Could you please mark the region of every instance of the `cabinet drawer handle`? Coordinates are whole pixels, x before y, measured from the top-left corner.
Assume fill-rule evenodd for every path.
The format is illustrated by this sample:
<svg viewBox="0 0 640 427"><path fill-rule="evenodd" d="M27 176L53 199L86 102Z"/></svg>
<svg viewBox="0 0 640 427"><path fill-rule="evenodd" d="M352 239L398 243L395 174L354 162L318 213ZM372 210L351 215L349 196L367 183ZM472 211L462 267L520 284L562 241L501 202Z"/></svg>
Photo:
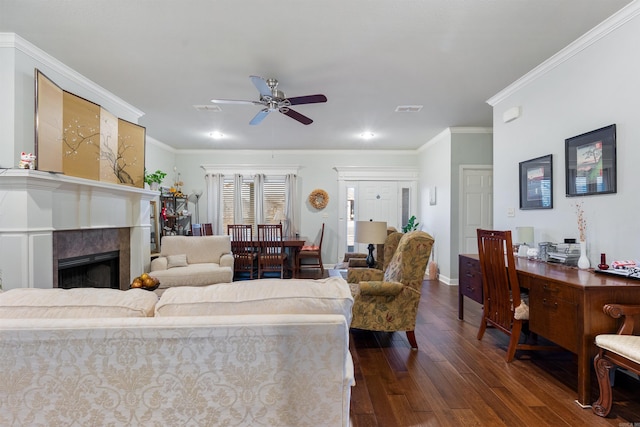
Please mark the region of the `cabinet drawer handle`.
<svg viewBox="0 0 640 427"><path fill-rule="evenodd" d="M546 284L542 286L544 291L555 292L559 292L559 289L554 287L551 287Z"/></svg>
<svg viewBox="0 0 640 427"><path fill-rule="evenodd" d="M548 302L546 298L544 299L543 300L543 306L545 307L557 309L558 306L557 301L554 301L552 304Z"/></svg>

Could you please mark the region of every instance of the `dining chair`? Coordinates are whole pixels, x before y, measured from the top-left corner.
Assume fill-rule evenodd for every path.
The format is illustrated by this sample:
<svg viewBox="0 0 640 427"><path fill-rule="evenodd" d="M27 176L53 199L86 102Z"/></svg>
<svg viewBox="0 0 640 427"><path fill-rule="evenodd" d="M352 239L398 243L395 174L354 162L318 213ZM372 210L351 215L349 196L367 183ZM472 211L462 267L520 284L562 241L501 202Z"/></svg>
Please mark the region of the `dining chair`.
<svg viewBox="0 0 640 427"><path fill-rule="evenodd" d="M253 279L256 271L258 255L254 249L252 244L253 236L253 229L251 225L245 224L228 224L227 229L227 233L230 237L231 243L231 250L234 257L234 281L238 277L236 274L248 273L249 279Z"/></svg>
<svg viewBox="0 0 640 427"><path fill-rule="evenodd" d="M194 236L202 236L202 229L201 224L192 224L191 227L191 235Z"/></svg>
<svg viewBox="0 0 640 427"><path fill-rule="evenodd" d="M204 236L208 236L213 235L212 224L210 223L203 223L202 225L201 223L202 231L202 235Z"/></svg>
<svg viewBox="0 0 640 427"><path fill-rule="evenodd" d="M298 276L302 267L307 268L313 268L320 269L321 277L324 277L324 269L322 259L322 245L325 227L324 222L321 228L320 237L318 245L303 245L298 252L295 264L296 276ZM313 263L307 263L303 264L302 261L309 259L316 261Z"/></svg>
<svg viewBox="0 0 640 427"><path fill-rule="evenodd" d="M521 293L514 258L511 231L501 231L477 229L477 237L479 258L483 285L483 312L477 339L481 340L488 325L508 335L510 339L505 358L507 362L511 362L515 355L516 350L558 350L556 346L540 345L527 343L529 338L535 341L535 334L530 334L528 329L529 309L527 302L528 296ZM526 339L520 343L520 337L523 332Z"/></svg>
<svg viewBox="0 0 640 427"><path fill-rule="evenodd" d="M280 278L284 278L284 275L288 257L284 249L282 237L282 224L258 224L258 238L260 249L258 256L258 278L262 278L265 272L280 272Z"/></svg>

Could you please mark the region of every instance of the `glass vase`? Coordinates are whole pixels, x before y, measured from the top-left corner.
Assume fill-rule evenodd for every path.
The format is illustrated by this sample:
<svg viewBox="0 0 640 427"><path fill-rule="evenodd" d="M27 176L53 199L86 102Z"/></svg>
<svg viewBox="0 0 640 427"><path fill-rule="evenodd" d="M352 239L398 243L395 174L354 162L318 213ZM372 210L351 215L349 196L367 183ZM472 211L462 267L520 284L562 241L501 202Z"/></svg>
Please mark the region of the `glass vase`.
<svg viewBox="0 0 640 427"><path fill-rule="evenodd" d="M587 256L586 251L586 241L580 241L580 256L577 264L578 268L583 269L588 269L590 266L590 262Z"/></svg>

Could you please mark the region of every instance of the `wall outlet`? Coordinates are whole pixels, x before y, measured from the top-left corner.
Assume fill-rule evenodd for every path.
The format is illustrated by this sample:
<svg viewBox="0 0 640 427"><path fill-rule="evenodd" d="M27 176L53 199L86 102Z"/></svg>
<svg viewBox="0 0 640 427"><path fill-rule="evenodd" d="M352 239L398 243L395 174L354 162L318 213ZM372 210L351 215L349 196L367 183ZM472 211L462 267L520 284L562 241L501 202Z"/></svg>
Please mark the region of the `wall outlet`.
<svg viewBox="0 0 640 427"><path fill-rule="evenodd" d="M507 211L507 217L515 217L515 209L513 208L508 208Z"/></svg>

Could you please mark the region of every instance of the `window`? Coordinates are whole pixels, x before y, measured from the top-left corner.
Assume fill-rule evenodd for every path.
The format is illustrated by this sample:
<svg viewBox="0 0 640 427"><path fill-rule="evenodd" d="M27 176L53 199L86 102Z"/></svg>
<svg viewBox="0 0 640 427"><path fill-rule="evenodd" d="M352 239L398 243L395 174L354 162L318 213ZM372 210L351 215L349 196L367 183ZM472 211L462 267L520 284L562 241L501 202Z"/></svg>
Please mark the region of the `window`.
<svg viewBox="0 0 640 427"><path fill-rule="evenodd" d="M225 178L223 186L223 200L224 206L223 229L226 234L227 225L237 223L234 219L234 214L235 198L238 194L242 201L242 223L246 224L250 224L254 226L254 236L256 232L256 198L261 197L263 202L264 223L276 223L276 213L284 213L285 207L285 180L283 176L266 176L264 181L263 190L263 194L259 197L256 193L253 176L244 176L242 182L242 187L238 193L235 188L233 177Z"/></svg>

